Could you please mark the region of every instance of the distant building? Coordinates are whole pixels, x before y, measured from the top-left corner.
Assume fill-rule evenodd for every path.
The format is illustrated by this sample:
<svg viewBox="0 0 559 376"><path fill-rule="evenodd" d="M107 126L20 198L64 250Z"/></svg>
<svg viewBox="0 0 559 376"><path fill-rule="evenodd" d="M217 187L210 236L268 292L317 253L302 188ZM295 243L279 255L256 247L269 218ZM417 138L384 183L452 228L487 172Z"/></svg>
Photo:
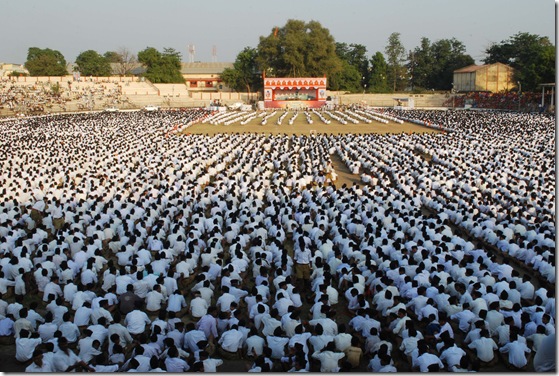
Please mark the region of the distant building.
<svg viewBox="0 0 559 376"><path fill-rule="evenodd" d="M29 71L25 68L23 64L1 63L0 64L0 77L6 77L10 76L14 74L19 75L29 75Z"/></svg>
<svg viewBox="0 0 559 376"><path fill-rule="evenodd" d="M453 71L453 77L454 89L459 92L482 91L497 92L508 91L516 88L517 86L513 79L514 69L506 64L498 63L483 65L472 65Z"/></svg>
<svg viewBox="0 0 559 376"><path fill-rule="evenodd" d="M230 88L226 87L221 78L221 73L227 68L233 68L233 63L221 62L195 62L189 63L182 63L181 72L184 78L189 91L206 91L210 92L225 91L230 91Z"/></svg>

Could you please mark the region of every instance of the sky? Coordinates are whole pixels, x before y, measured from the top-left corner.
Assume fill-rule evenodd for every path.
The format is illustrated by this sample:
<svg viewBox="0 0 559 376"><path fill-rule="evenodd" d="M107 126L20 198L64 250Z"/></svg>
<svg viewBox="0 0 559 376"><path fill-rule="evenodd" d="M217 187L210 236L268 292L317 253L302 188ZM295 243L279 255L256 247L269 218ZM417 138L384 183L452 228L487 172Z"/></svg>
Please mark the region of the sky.
<svg viewBox="0 0 559 376"><path fill-rule="evenodd" d="M378 51L383 52L391 33L398 32L403 45L408 52L419 46L421 38L426 37L432 42L444 39L456 38L465 45L467 53L480 65L485 55L484 51L493 43L500 43L520 32L546 36L556 45L556 4L554 0L285 0L94 0L0 0L0 62L24 64L30 47L48 48L60 51L68 62L73 62L82 51L94 50L102 54L123 47L134 53L151 46L161 51L167 47L173 48L182 54L182 61L189 61L189 45L195 45L195 61L209 62L214 60L213 53L215 45L215 60L219 62L232 62L244 47L257 47L260 36L267 36L277 27L283 27L290 18L307 22L314 19L330 31L336 42L363 44L371 57Z"/></svg>

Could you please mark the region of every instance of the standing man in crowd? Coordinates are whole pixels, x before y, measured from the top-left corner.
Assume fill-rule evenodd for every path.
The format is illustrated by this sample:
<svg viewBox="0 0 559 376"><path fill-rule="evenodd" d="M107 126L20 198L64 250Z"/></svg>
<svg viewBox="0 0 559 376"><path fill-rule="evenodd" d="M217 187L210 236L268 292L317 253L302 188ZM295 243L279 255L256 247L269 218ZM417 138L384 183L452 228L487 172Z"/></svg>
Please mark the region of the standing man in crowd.
<svg viewBox="0 0 559 376"><path fill-rule="evenodd" d="M300 287L302 292L310 293L311 288L310 280L311 272L311 266L312 254L307 244L306 244L304 236L300 236L295 244L294 255L296 278L297 283Z"/></svg>

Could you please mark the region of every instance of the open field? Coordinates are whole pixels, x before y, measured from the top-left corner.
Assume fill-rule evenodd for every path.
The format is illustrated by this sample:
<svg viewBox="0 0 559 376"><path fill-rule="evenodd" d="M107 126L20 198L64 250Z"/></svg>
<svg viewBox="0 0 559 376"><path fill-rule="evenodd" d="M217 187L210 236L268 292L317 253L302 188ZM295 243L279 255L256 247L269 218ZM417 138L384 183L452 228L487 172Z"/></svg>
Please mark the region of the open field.
<svg viewBox="0 0 559 376"><path fill-rule="evenodd" d="M277 120L284 112L279 112L270 118L269 118L266 125L260 125L261 119L257 118L244 125L238 122L228 125L215 125L207 123L201 123L195 124L184 131L184 133L213 135L219 133L254 133L277 134L293 134L308 135L312 133L335 134L344 134L351 133L355 134L364 133L377 133L381 134L392 133L408 133L412 132L419 133L437 133L437 130L411 123L406 122L399 124L391 121L387 124L375 121L369 124L365 123L354 124L350 123L344 125L336 121L332 121L331 124L324 124L316 115L312 115L313 124L308 124L303 114L300 114L294 121L292 125L288 123L291 113L286 116L281 125L277 125Z"/></svg>

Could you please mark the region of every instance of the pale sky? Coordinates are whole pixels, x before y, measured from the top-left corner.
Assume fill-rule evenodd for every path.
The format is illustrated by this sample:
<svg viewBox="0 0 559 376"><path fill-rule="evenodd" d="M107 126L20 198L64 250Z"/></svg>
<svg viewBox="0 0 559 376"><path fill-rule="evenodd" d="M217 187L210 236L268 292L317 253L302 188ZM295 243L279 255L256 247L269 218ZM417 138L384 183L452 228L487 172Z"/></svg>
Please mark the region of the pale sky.
<svg viewBox="0 0 559 376"><path fill-rule="evenodd" d="M25 63L29 47L49 48L60 51L68 62L73 62L81 52L92 49L102 54L123 47L135 53L149 47L154 47L161 51L167 46L181 52L183 61L189 61L188 44L196 45L195 61L212 61L212 50L215 45L217 62L232 62L244 47L257 47L260 36L268 35L276 26L283 27L288 19L315 20L328 29L337 42L355 43L365 45L370 57L378 51L383 52L390 34L397 31L406 50L412 50L419 46L422 37L428 37L433 42L442 39L456 38L466 46L466 50L479 64L484 57L484 50L493 43L499 43L522 31L548 37L556 46L556 2L551 0L283 0L90 0L0 0L0 62Z"/></svg>

